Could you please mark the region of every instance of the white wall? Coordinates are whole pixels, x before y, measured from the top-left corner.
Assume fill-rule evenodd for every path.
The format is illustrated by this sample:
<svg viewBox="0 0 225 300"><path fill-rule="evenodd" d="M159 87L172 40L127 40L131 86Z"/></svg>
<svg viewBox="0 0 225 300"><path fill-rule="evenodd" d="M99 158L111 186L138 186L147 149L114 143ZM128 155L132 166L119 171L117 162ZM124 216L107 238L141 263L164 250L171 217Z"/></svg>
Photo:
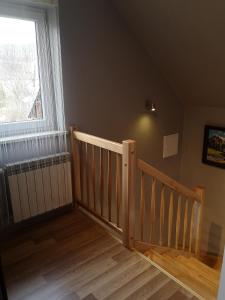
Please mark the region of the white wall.
<svg viewBox="0 0 225 300"><path fill-rule="evenodd" d="M206 124L213 125L225 126L225 109L221 108L201 107L189 107L185 109L183 135L182 155L181 166L181 181L191 187L198 185L203 185L206 189L206 198L204 208L204 214L203 218L204 222L203 227L203 236L204 248L210 252L223 253L225 238L225 220L224 216L225 198L225 169L216 168L202 163L202 153L203 147L204 127Z"/></svg>

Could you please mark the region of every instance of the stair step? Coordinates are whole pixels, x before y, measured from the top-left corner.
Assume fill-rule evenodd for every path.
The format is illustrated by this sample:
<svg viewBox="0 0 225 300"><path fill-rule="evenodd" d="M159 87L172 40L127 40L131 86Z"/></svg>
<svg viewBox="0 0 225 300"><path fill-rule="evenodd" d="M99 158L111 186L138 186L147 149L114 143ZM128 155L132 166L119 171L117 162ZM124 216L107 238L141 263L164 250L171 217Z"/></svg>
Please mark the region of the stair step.
<svg viewBox="0 0 225 300"><path fill-rule="evenodd" d="M222 264L223 258L222 256L215 255L206 253L202 252L204 253L201 253L201 257L200 259L203 263L216 270L221 271Z"/></svg>
<svg viewBox="0 0 225 300"><path fill-rule="evenodd" d="M169 260L177 266L188 274L192 277L199 281L203 284L207 283L212 289L213 290L218 288L218 279L214 278L213 274L211 274L211 270L210 270L207 272L202 271L198 266L196 267L194 263L190 263L188 258L183 257L182 261L180 258L178 258L174 259L170 257L167 256L168 260Z"/></svg>
<svg viewBox="0 0 225 300"><path fill-rule="evenodd" d="M162 260L163 262L173 266L174 270L175 271L181 276L185 275L191 278L195 277L194 278L203 284L204 284L204 279L200 278L202 277L199 278L199 273L195 273L193 269L192 271L192 268L189 268L182 263L171 257L165 254L162 257L160 254L152 253L151 257L153 257L160 261ZM213 288L215 287L214 285ZM210 284L211 286L211 283Z"/></svg>
<svg viewBox="0 0 225 300"><path fill-rule="evenodd" d="M220 279L220 271L218 270L216 270L212 268L200 261L194 257L192 257L188 260L194 265L198 268L202 270L204 271L202 272L213 274L213 277L214 275L217 281Z"/></svg>
<svg viewBox="0 0 225 300"><path fill-rule="evenodd" d="M197 267L188 266L188 261L194 258L188 257L183 256L183 260L185 260L185 264L177 257L171 257L169 253L159 254L156 250L148 249L150 250L145 252L145 255L169 273L187 286L206 299L216 299L218 281L214 281L215 277L211 282L211 271L215 271L209 268L207 275L205 275L205 269L204 272L200 271L199 272Z"/></svg>
<svg viewBox="0 0 225 300"><path fill-rule="evenodd" d="M213 269L209 268L208 268L207 272L204 268L200 268L199 265L196 264L195 261L191 261L192 257L191 259L184 258L186 257L178 256L180 257L177 257L175 262L181 266L186 272L198 280L212 287L212 289L218 289L218 286L219 278L218 274L214 274ZM196 261L198 261L197 258Z"/></svg>
<svg viewBox="0 0 225 300"><path fill-rule="evenodd" d="M188 251L180 250L173 249L169 249L166 253L167 254L170 256L175 258L179 256L180 255L181 255L188 258L193 257L194 257L194 254Z"/></svg>
<svg viewBox="0 0 225 300"><path fill-rule="evenodd" d="M149 243L139 241L135 241L135 250L136 248L139 252L144 253L149 250L149 249L154 250L161 254L168 253L172 256L175 257L182 254L183 255L189 257L194 256L194 254L186 250L178 249L171 248L166 246L161 246Z"/></svg>

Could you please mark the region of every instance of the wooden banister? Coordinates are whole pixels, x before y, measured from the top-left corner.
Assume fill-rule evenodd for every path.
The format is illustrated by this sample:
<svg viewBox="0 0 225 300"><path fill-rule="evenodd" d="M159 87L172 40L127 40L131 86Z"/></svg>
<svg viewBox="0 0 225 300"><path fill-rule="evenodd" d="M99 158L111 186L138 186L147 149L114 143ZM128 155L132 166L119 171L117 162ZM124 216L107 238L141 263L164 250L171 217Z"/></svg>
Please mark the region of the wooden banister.
<svg viewBox="0 0 225 300"><path fill-rule="evenodd" d="M136 159L136 142L132 140L123 141L123 145L122 168L122 202L123 228L122 226L123 232L123 242L125 246L129 248L133 248L134 241L134 237L135 207L135 181Z"/></svg>
<svg viewBox="0 0 225 300"><path fill-rule="evenodd" d="M120 216L121 198L121 176L120 157L117 153L116 155L116 188L116 223L119 228L120 224Z"/></svg>
<svg viewBox="0 0 225 300"><path fill-rule="evenodd" d="M123 244L131 250L134 246L134 227L139 225L141 241L149 240L147 242L181 250L187 250L197 255L200 253L202 211L204 200L204 190L201 186L192 190L166 175L142 160L136 158L136 142L132 140L123 141L123 143L117 143L74 130L74 127L70 127L70 135L72 159L72 176L74 199L78 205L90 212L96 217L107 223L118 232L122 233ZM136 206L135 202L136 192L136 170L140 171L141 175L139 188L140 192L138 216L139 220L135 224L135 218ZM149 176L152 182L149 189L148 185L149 181Z"/></svg>
<svg viewBox="0 0 225 300"><path fill-rule="evenodd" d="M122 144L111 141L101 138L91 135L77 131L73 131L74 138L82 142L88 143L92 145L94 145L103 149L107 150L121 154L123 153L123 148Z"/></svg>
<svg viewBox="0 0 225 300"><path fill-rule="evenodd" d="M194 225L194 211L195 211L194 209L195 203L192 203L191 215L190 228L189 243L189 252L192 252L193 236L194 234L193 235Z"/></svg>
<svg viewBox="0 0 225 300"><path fill-rule="evenodd" d="M90 193L89 189L90 185L90 178L89 174L90 172L89 163L88 146L87 142L86 144L85 142L85 172L86 178L85 176L86 182L86 188L87 204L89 209L90 207Z"/></svg>
<svg viewBox="0 0 225 300"><path fill-rule="evenodd" d="M92 145L92 149L91 162L91 166L92 182L92 186L93 198L93 202L94 210L96 213L96 194L95 190L96 182L96 177L95 173L96 175L95 159L95 147L96 146Z"/></svg>
<svg viewBox="0 0 225 300"><path fill-rule="evenodd" d="M174 206L174 194L172 190L170 193L169 204L169 208L168 225L168 247L171 247L172 229L173 222Z"/></svg>
<svg viewBox="0 0 225 300"><path fill-rule="evenodd" d="M181 216L181 196L179 196L178 201L177 213L176 226L176 240L175 245L176 249L178 249L179 243L180 228Z"/></svg>
<svg viewBox="0 0 225 300"><path fill-rule="evenodd" d="M154 177L152 180L151 195L151 199L150 216L151 216L150 219L150 225L151 223L150 230L150 236L149 238L150 242L152 241L154 232L154 226L156 215L156 180Z"/></svg>
<svg viewBox="0 0 225 300"><path fill-rule="evenodd" d="M161 189L160 200L160 246L162 246L163 242L163 232L165 220L165 185L163 185Z"/></svg>
<svg viewBox="0 0 225 300"><path fill-rule="evenodd" d="M195 252L196 256L199 256L201 251L201 232L202 220L203 208L203 204L205 200L205 189L202 187L199 186L195 188L196 193L198 194L201 199L201 203L202 204L198 205L197 220L197 221L196 228L197 226L196 235Z"/></svg>
<svg viewBox="0 0 225 300"><path fill-rule="evenodd" d="M74 198L78 205L106 223L111 227L115 228L117 232L122 233L123 242L126 247L133 248L133 243L134 235L135 187L136 153L136 145L135 141L129 140L125 141L121 144L77 131L71 126L70 133L71 151L72 155ZM122 218L120 221L120 214ZM113 210L115 206L115 212Z"/></svg>
<svg viewBox="0 0 225 300"><path fill-rule="evenodd" d="M144 236L144 220L145 204L145 177L144 172L141 172L141 191L140 208L140 231L141 239L143 242Z"/></svg>
<svg viewBox="0 0 225 300"><path fill-rule="evenodd" d="M184 197L192 199L201 203L202 199L199 194L192 190L179 183L173 179L166 175L147 163L139 159L138 160L137 165L138 163L138 168L150 176L157 179L157 180L173 190L183 195Z"/></svg>
<svg viewBox="0 0 225 300"><path fill-rule="evenodd" d="M72 156L71 154L72 173L72 187L74 198L75 198L74 201L81 200L81 189L80 176L81 178L80 169L80 161L79 150L79 146L77 142L73 137L73 135L75 128L76 127L72 126L70 128L70 140L71 150Z"/></svg>
<svg viewBox="0 0 225 300"><path fill-rule="evenodd" d="M158 231L159 233L159 238L154 243L164 246L177 249L187 250L192 253L199 255L200 251L201 226L202 220L202 210L204 199L204 188L198 187L193 190L186 187L158 170L140 159L137 162L138 167L141 172L141 198L140 207L141 225L140 232L141 240L144 241L143 236L143 230L144 226L149 226L149 231L150 233L148 242L152 244L152 239L155 221L156 191L156 185L158 181L162 187L159 197L159 206L160 206ZM149 221L144 222L145 193L144 180L144 175L152 178L150 206ZM165 203L167 199L168 202L167 207L169 208L165 218ZM169 194L166 200L165 190L167 190ZM167 240L163 241L164 232ZM183 220L180 218L183 210ZM173 234L175 234L175 238L173 238ZM165 224L165 219L167 220Z"/></svg>
<svg viewBox="0 0 225 300"><path fill-rule="evenodd" d="M185 205L184 216L183 231L182 249L185 250L186 246L186 238L187 234L188 220L188 200L186 199Z"/></svg>
<svg viewBox="0 0 225 300"><path fill-rule="evenodd" d="M104 149L100 148L100 154L99 152L100 158L100 166L99 175L100 191L100 213L103 218L103 209L104 187L104 173L103 156L103 150Z"/></svg>

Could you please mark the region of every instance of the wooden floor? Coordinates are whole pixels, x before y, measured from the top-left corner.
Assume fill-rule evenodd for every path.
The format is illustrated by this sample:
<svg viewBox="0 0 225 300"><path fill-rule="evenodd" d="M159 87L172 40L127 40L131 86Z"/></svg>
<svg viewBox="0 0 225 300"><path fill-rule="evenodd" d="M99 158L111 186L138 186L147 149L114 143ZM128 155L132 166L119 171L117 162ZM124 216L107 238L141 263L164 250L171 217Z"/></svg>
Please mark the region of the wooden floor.
<svg viewBox="0 0 225 300"><path fill-rule="evenodd" d="M197 299L190 294L136 253L128 250L101 227L80 212L76 211L40 225L36 225L10 239L2 245L4 271L10 300L24 299L37 300L53 299L57 300L84 299L88 300L101 299L113 299L118 300L127 299L142 300L140 299L162 300L167 299L174 300Z"/></svg>

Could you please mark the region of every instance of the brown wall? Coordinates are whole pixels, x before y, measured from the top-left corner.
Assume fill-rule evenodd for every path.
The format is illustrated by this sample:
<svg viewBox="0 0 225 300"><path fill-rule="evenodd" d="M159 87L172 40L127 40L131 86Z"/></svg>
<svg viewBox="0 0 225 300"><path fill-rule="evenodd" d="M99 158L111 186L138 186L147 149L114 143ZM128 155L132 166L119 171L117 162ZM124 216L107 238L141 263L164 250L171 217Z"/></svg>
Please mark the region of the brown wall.
<svg viewBox="0 0 225 300"><path fill-rule="evenodd" d="M112 5L111 1L97 0L60 0L60 8L61 38L66 120L67 124L77 124L81 130L110 139L121 141L122 139L133 138L137 140L139 156L159 167L169 174L176 178L179 174L179 168L180 156L162 160L162 147L163 135L180 132L182 127L182 108L177 99L149 59L148 54L144 51ZM156 103L159 110L155 117L145 113L144 103L146 98L153 99Z"/></svg>
<svg viewBox="0 0 225 300"><path fill-rule="evenodd" d="M124 18L143 44L145 48L154 59L154 61L163 73L181 101L188 105L193 104L213 106L224 106L225 91L224 87L225 67L225 41L224 37L225 19L225 0L219 0L215 1L209 0L188 1L184 0L172 0L168 1L162 0L112 0Z"/></svg>
<svg viewBox="0 0 225 300"><path fill-rule="evenodd" d="M204 211L203 238L204 248L210 252L223 253L223 249L225 240L225 220L224 216L225 208L225 170L214 167L201 163L203 145L204 127L206 124L213 125L225 126L225 109L220 108L198 107L190 107L185 109L184 118L183 141L182 150L181 173L181 178L183 182L191 187L199 184L206 188L206 197Z"/></svg>
<svg viewBox="0 0 225 300"><path fill-rule="evenodd" d="M180 155L164 160L162 158L162 147L163 135L179 132L181 135L182 125L182 107L166 83L134 36L129 30L109 1L99 0L60 0L60 11L61 35L66 118L67 124L77 124L81 130L107 138L119 141L129 138L137 139L138 146L138 155L172 176L178 179L180 168ZM184 136L182 162L182 181L191 187L200 184L206 186L206 200L204 218L204 246L210 251L220 252L225 239L222 228L225 224L223 216L224 211L225 179L225 171L202 164L201 160L203 137L203 131L205 123L220 124L225 124L225 109L199 108L186 109L184 121ZM154 99L158 108L158 113L154 117L145 113L144 104L145 98Z"/></svg>

